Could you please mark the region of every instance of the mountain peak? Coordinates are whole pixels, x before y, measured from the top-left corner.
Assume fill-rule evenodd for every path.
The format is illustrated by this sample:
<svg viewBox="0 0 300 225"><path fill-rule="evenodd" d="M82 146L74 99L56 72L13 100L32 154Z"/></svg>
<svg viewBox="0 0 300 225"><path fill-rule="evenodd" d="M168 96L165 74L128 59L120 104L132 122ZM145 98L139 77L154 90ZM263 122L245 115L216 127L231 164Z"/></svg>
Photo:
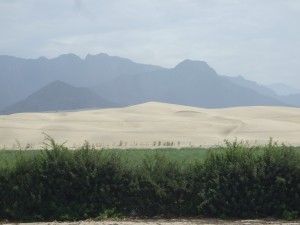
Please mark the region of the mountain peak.
<svg viewBox="0 0 300 225"><path fill-rule="evenodd" d="M197 66L195 65L201 66L199 65L204 66L202 65L208 66L208 64L204 61L196 60L186 59L176 65L176 67L181 66Z"/></svg>
<svg viewBox="0 0 300 225"><path fill-rule="evenodd" d="M37 60L42 61L48 60L49 59L44 56L39 56L41 57L37 58Z"/></svg>
<svg viewBox="0 0 300 225"><path fill-rule="evenodd" d="M5 108L4 110L0 111L0 114L9 114L23 112L32 112L53 111L76 110L80 109L95 108L101 108L114 107L115 105L107 101L93 92L87 88L81 87L76 87L62 81L56 80L43 87L30 95L26 98L20 101Z"/></svg>
<svg viewBox="0 0 300 225"><path fill-rule="evenodd" d="M53 81L47 85L45 87L44 85L44 89L46 87L52 86L53 88L54 86L61 87L73 87L71 85L64 82L60 80L56 80L54 81Z"/></svg>
<svg viewBox="0 0 300 225"><path fill-rule="evenodd" d="M93 58L100 58L104 59L105 58L109 58L109 55L105 53L100 53L98 54L93 55L91 54L87 54L85 58L85 60Z"/></svg>
<svg viewBox="0 0 300 225"><path fill-rule="evenodd" d="M75 54L71 53L67 53L69 54L63 54L53 59L60 60L82 60L80 57Z"/></svg>
<svg viewBox="0 0 300 225"><path fill-rule="evenodd" d="M209 73L210 74L217 75L217 74L205 61L201 61L195 60L186 59L175 66L174 69L175 70L182 72L197 73L205 74Z"/></svg>

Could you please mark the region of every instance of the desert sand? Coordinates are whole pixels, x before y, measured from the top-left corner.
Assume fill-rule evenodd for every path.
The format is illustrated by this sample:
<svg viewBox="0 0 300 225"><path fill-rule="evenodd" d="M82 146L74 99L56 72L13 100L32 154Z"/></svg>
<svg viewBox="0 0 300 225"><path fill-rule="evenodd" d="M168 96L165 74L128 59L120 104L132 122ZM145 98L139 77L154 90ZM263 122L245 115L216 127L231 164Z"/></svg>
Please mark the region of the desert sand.
<svg viewBox="0 0 300 225"><path fill-rule="evenodd" d="M85 140L97 148L127 148L131 147L146 148L161 147L169 145L174 147L201 146L205 147L224 144L224 139L233 140L246 140L254 144L265 144L272 138L280 143L284 142L285 144L300 146L300 108L284 107L242 107L219 109L207 109L177 105L153 102L123 108L119 108L66 112L28 113L22 113L0 116L0 149L37 148L43 147L45 133L54 138L57 143L62 143L71 148L81 146Z"/></svg>

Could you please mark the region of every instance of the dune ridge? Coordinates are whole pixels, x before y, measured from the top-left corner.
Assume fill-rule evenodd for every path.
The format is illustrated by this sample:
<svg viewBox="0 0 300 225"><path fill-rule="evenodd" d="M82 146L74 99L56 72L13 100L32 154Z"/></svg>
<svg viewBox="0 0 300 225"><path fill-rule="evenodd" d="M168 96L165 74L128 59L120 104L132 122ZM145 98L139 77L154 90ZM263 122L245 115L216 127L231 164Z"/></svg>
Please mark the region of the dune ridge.
<svg viewBox="0 0 300 225"><path fill-rule="evenodd" d="M286 144L300 146L300 108L260 106L254 107L240 107L217 109L207 109L185 106L154 102L150 102L123 108L119 108L66 112L28 113L23 113L0 116L0 149L39 148L43 146L44 132L60 143L66 142L66 146L75 148L82 145L86 140L96 147L101 148L151 147L162 147L167 145L175 147L198 146L210 146L222 144L224 139L230 139L247 140L255 144L265 144L270 137Z"/></svg>

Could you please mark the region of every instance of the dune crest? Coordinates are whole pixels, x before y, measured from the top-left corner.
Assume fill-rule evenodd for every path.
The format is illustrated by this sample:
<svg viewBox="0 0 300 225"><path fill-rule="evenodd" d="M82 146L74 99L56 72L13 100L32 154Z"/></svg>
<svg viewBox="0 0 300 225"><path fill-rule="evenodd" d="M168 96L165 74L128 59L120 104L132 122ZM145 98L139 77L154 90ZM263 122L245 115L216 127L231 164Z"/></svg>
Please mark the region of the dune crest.
<svg viewBox="0 0 300 225"><path fill-rule="evenodd" d="M153 102L123 108L119 108L68 112L44 113L23 113L0 116L0 148L10 149L23 148L38 148L43 146L44 132L52 137L59 143L66 142L67 147L77 147L83 144L85 140L99 148L106 147L112 148L117 147L156 147L171 146L175 147L196 146L209 146L222 144L224 139L232 140L236 138L240 140L247 140L254 143L263 144L267 142L271 136L275 140L288 144L300 146L300 108L258 106L260 107L241 107L218 109L207 109L185 106Z"/></svg>

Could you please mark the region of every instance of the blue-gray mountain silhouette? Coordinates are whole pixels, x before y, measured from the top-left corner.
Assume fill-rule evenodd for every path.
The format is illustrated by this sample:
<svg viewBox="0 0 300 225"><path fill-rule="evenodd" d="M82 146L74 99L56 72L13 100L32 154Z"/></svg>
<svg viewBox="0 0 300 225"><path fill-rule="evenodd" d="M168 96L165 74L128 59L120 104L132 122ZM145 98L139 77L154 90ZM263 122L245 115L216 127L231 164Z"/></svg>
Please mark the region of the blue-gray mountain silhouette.
<svg viewBox="0 0 300 225"><path fill-rule="evenodd" d="M291 95L296 94L300 94L300 89L298 89L290 85L289 85L282 83L275 83L265 86L277 93L278 95L283 96Z"/></svg>
<svg viewBox="0 0 300 225"><path fill-rule="evenodd" d="M300 93L296 94L293 94L285 96L281 96L279 99L282 101L286 102L288 104L295 106L300 107Z"/></svg>
<svg viewBox="0 0 300 225"><path fill-rule="evenodd" d="M223 76L225 77L231 81L241 86L249 88L263 95L272 97L273 98L277 99L280 101L292 106L300 107L300 92L299 90L288 85L279 83L272 85L264 86L252 81L246 79L241 76L235 77ZM267 87L271 86L274 88L269 88ZM288 94L290 93L295 93L293 94Z"/></svg>
<svg viewBox="0 0 300 225"><path fill-rule="evenodd" d="M0 56L0 109L11 104L23 99L35 91L55 80L59 80L75 86L83 86L87 87L102 83L107 81L112 80L121 75L134 74L160 69L162 67L136 63L131 61L131 60L114 56L108 56L107 54L87 55L84 60L73 54L66 54L52 59L41 57L37 59L25 59L8 56Z"/></svg>
<svg viewBox="0 0 300 225"><path fill-rule="evenodd" d="M273 98L277 98L278 96L275 91L272 90L263 85L259 84L258 83L254 81L248 80L241 76L223 76L228 79L232 82L240 86L245 87L251 89L256 92L263 95L272 97Z"/></svg>
<svg viewBox="0 0 300 225"><path fill-rule="evenodd" d="M65 83L61 81L55 81L35 92L26 98L0 111L1 114L7 114L25 112L35 112L54 111L73 110L93 108L102 108L115 107L116 105L107 101L93 92L87 88L79 87L75 87Z"/></svg>
<svg viewBox="0 0 300 225"><path fill-rule="evenodd" d="M91 107L90 103L101 96L103 101L114 102L119 106L129 105L153 101L211 108L264 105L269 106L300 106L297 95L281 97L268 88L253 81L247 80L240 76L236 77L220 76L204 61L185 60L173 68L168 69L157 66L136 63L131 60L104 54L88 55L84 60L73 54L66 54L52 59L42 57L35 59L24 59L7 56L0 56L0 110L6 108L11 113L20 111L18 107L25 107L23 102L37 102L38 97L36 91L56 80L60 80L70 85L90 88L94 93L86 96L84 102L81 98L76 107L82 109ZM37 103L35 107L31 107L30 111L44 111L67 110L63 107L49 107L40 109ZM77 98L76 92L66 87L65 95L70 97L73 95ZM36 97L34 101L30 98L24 99L31 94ZM48 103L40 101L41 106ZM48 92L55 94L55 90ZM95 93L99 95L96 98Z"/></svg>
<svg viewBox="0 0 300 225"><path fill-rule="evenodd" d="M92 90L112 101L128 105L136 104L151 101L156 101L170 103L200 107L213 108L241 106L255 106L253 105L279 106L288 105L277 99L259 93L250 88L239 85L227 78L220 76L210 67L204 61L199 61L185 60L172 69L163 69L135 75L118 77L113 81L107 82Z"/></svg>

